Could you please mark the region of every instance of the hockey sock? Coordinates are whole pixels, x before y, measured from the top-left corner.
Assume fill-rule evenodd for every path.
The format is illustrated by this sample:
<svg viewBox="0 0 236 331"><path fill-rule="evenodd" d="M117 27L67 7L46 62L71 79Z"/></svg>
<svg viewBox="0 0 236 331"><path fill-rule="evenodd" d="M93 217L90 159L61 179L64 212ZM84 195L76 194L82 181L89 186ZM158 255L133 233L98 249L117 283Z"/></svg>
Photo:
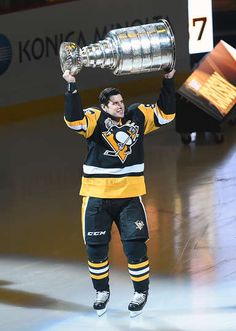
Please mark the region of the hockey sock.
<svg viewBox="0 0 236 331"><path fill-rule="evenodd" d="M109 263L107 258L106 260L99 262L88 261L88 265L91 279L92 279L93 285L96 291L109 291Z"/></svg>
<svg viewBox="0 0 236 331"><path fill-rule="evenodd" d="M130 277L133 283L134 289L137 292L143 292L148 290L149 286L149 261L146 257L141 261L129 261L128 266L128 272L129 270Z"/></svg>

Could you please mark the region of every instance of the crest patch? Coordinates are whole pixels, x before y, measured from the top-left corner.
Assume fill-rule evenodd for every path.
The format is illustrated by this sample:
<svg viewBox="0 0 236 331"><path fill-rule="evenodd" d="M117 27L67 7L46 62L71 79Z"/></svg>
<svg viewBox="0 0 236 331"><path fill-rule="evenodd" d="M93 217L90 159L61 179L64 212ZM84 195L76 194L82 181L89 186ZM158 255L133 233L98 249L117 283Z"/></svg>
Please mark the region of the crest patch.
<svg viewBox="0 0 236 331"><path fill-rule="evenodd" d="M124 125L120 126L113 124L112 120L109 117L105 122L106 128L109 130L102 132L102 135L105 140L110 146L113 150L105 150L104 155L115 157L117 157L124 163L128 155L132 154L132 146L136 143L139 136L138 131L139 133L139 127L134 123L130 121L126 122Z"/></svg>

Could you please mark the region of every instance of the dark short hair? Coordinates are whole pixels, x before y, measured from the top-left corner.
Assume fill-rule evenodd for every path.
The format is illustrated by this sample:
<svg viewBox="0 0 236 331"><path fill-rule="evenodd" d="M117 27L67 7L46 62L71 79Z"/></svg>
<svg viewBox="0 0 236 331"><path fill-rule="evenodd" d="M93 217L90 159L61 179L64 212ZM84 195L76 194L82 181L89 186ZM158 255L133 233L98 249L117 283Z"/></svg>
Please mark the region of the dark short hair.
<svg viewBox="0 0 236 331"><path fill-rule="evenodd" d="M119 90L117 88L109 87L107 88L106 88L102 91L101 92L99 95L99 100L100 104L102 104L107 105L109 101L111 96L121 94Z"/></svg>

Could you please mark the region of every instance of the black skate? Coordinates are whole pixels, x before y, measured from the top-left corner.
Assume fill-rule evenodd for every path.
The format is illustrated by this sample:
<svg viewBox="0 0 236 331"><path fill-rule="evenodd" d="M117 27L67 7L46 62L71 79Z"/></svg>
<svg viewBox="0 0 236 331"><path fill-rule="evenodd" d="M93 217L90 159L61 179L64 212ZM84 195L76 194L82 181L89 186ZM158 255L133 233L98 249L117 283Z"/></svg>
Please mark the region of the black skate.
<svg viewBox="0 0 236 331"><path fill-rule="evenodd" d="M96 294L96 299L94 303L93 307L96 311L99 317L103 315L106 311L106 306L109 300L110 294L110 292L108 291L97 291Z"/></svg>
<svg viewBox="0 0 236 331"><path fill-rule="evenodd" d="M143 291L145 292L134 292L134 296L132 300L129 304L128 309L130 312L130 317L135 317L141 314L142 312L142 310L145 305L147 301L148 295L148 291Z"/></svg>

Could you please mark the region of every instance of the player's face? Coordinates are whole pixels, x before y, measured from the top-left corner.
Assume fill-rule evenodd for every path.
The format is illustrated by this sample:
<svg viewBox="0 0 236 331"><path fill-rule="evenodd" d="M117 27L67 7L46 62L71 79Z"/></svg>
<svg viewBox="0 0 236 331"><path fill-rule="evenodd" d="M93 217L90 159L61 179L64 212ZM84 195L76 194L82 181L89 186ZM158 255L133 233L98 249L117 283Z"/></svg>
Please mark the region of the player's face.
<svg viewBox="0 0 236 331"><path fill-rule="evenodd" d="M124 117L125 108L123 99L121 95L119 94L118 94L110 97L108 104L103 106L104 111L113 116L113 117L118 119L118 120Z"/></svg>

